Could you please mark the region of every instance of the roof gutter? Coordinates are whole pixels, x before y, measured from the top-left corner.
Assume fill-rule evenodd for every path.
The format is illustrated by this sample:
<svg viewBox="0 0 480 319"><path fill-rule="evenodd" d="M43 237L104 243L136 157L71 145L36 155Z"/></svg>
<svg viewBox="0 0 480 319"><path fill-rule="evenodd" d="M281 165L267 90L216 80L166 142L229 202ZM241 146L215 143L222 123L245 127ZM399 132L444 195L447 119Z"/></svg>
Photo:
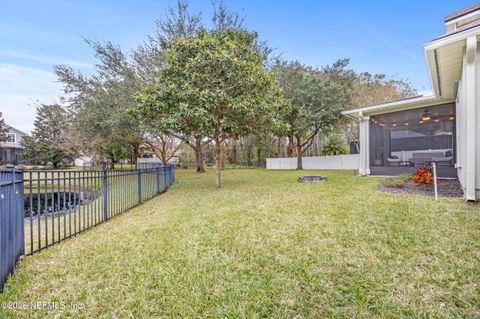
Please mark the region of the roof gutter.
<svg viewBox="0 0 480 319"><path fill-rule="evenodd" d="M433 96L436 98L441 96L440 81L438 69L438 63L436 49L427 49L425 46L424 53L426 62L430 81L433 93Z"/></svg>

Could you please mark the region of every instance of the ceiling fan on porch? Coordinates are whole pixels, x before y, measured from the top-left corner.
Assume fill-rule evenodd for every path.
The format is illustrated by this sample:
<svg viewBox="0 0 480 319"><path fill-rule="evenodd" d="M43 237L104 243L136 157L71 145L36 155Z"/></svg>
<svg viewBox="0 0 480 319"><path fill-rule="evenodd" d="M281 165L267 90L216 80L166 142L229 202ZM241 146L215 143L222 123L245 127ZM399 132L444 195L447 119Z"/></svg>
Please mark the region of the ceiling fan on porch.
<svg viewBox="0 0 480 319"><path fill-rule="evenodd" d="M428 121L432 118L430 113L427 108L421 116L421 118L419 122L421 124L422 124L426 121Z"/></svg>

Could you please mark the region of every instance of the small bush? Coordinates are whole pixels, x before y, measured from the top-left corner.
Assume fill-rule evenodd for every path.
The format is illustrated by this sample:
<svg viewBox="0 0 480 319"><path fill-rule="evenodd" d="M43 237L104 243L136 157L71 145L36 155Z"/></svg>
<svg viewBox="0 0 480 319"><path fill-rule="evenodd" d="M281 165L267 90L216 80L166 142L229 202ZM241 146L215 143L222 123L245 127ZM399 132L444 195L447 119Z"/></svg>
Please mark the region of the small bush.
<svg viewBox="0 0 480 319"><path fill-rule="evenodd" d="M382 184L387 187L398 188L404 187L406 183L405 182L405 181L397 177L391 177L385 179Z"/></svg>
<svg viewBox="0 0 480 319"><path fill-rule="evenodd" d="M327 137L322 146L322 154L325 155L336 155L349 154L349 151L348 146L345 140L341 135L337 133L333 133Z"/></svg>
<svg viewBox="0 0 480 319"><path fill-rule="evenodd" d="M394 177L390 177L385 179L382 183L384 186L394 188L401 188L405 186L408 182L410 179L410 175L408 174L401 174L401 175Z"/></svg>
<svg viewBox="0 0 480 319"><path fill-rule="evenodd" d="M412 175L407 173L403 173L403 174L398 175L398 179L399 178L405 181L405 183L406 183L411 180L412 176Z"/></svg>
<svg viewBox="0 0 480 319"><path fill-rule="evenodd" d="M412 179L416 183L425 185L427 184L431 184L433 181L433 177L432 168L430 167L424 166L420 166L418 170L416 172Z"/></svg>

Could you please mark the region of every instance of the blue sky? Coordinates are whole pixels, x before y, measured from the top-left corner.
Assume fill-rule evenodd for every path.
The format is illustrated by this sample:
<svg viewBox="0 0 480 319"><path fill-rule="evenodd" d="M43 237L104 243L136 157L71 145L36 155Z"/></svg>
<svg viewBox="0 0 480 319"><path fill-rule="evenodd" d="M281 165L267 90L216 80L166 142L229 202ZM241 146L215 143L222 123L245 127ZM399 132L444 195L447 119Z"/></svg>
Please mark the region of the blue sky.
<svg viewBox="0 0 480 319"><path fill-rule="evenodd" d="M444 33L443 19L445 15L474 3L460 0L452 1L313 1L251 0L243 1L225 0L230 9L243 12L246 16L246 27L259 32L261 38L266 41L287 59L297 59L310 65L319 66L329 64L340 58L351 58L351 67L358 71L381 73L410 80L421 93L430 90L422 48L423 44ZM155 20L164 16L167 6L175 4L175 0L142 1L58 0L26 0L20 1L0 0L0 110L8 123L26 131L32 130L36 104L57 102L62 93L61 87L52 73L52 66L59 63L66 63L85 73L91 72L95 59L82 37L102 41L112 41L126 50L132 49L153 32ZM202 11L205 20L211 19L211 0L190 0L190 6L193 11Z"/></svg>

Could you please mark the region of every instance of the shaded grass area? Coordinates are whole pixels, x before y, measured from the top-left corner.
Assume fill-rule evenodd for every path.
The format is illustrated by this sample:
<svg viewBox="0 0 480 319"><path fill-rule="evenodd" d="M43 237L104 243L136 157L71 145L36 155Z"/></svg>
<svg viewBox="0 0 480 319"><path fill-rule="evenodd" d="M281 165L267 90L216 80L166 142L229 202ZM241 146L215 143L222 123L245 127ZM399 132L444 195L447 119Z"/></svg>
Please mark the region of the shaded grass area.
<svg viewBox="0 0 480 319"><path fill-rule="evenodd" d="M64 303L64 309L0 311L0 317L52 317L58 313L63 317L122 317L141 318L164 317L232 317L236 318L331 317L478 317L480 313L480 205L464 203L461 199L443 198L437 203L427 196L388 194L376 190L379 179L355 177L352 172L311 172L248 170L228 170L224 172L224 187L218 191L214 186L214 171L199 176L190 170L177 170L177 183L164 194L72 239L23 260L19 269L6 285L0 301L25 302L51 301ZM299 175L320 174L328 176L328 182L307 184L295 182Z"/></svg>

